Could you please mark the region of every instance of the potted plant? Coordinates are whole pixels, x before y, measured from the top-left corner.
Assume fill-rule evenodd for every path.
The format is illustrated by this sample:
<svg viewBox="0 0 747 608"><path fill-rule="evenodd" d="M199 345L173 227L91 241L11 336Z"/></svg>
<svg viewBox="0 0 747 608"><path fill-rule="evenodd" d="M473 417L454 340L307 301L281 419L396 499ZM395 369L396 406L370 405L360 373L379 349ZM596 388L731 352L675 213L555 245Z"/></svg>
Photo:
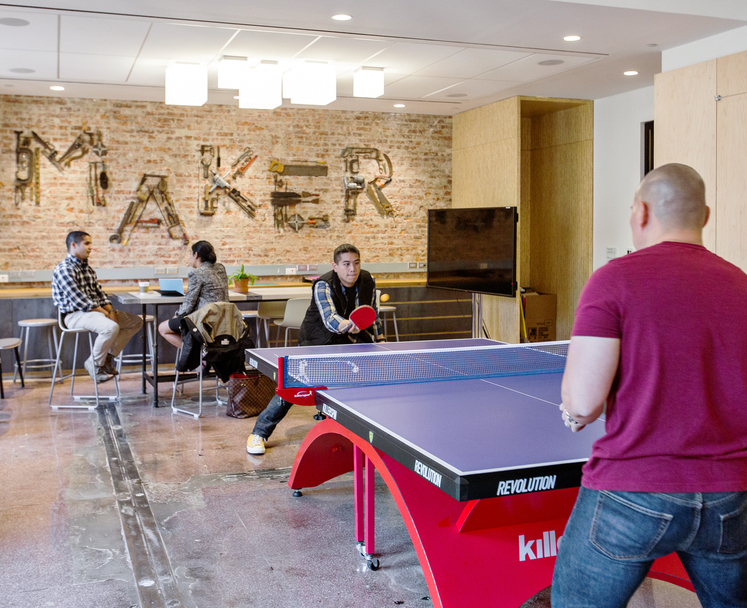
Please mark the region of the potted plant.
<svg viewBox="0 0 747 608"><path fill-rule="evenodd" d="M241 293L247 293L248 291L249 283L254 284L258 277L254 275L245 273L243 263L239 270L228 276L229 280L233 282L234 286L234 291Z"/></svg>

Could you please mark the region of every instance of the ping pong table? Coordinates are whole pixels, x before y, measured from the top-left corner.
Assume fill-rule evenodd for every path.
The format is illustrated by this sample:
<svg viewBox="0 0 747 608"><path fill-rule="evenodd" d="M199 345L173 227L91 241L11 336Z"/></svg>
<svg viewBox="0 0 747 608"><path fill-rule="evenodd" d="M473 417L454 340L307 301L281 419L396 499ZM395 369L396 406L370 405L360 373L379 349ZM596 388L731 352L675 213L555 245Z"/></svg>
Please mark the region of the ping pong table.
<svg viewBox="0 0 747 608"><path fill-rule="evenodd" d="M397 378L393 384L351 385L314 391L313 402L326 419L315 425L304 440L295 459L288 485L295 490L314 487L347 472L354 471L355 537L362 555L374 570L379 565L374 555L373 492L374 470L378 471L391 493L407 527L428 584L434 606L447 608L485 606L518 607L550 585L557 547L580 486L581 468L591 453L592 443L604 433L604 424L593 424L577 434L564 427L559 410L565 343L506 345L483 339L259 349L247 350L247 363L282 384L287 374L315 386L313 364L330 357L349 376L363 375L370 359L370 368L384 367L386 358L396 360L395 368L408 366L407 359L419 360L421 352L440 353L432 372L425 371L417 382ZM466 351L479 360L501 355L534 356L552 360L544 369L506 375L433 381L452 358ZM658 559L649 575L693 590L677 557ZM300 358L302 365L288 372L290 358ZM396 368L383 374L399 378Z"/></svg>

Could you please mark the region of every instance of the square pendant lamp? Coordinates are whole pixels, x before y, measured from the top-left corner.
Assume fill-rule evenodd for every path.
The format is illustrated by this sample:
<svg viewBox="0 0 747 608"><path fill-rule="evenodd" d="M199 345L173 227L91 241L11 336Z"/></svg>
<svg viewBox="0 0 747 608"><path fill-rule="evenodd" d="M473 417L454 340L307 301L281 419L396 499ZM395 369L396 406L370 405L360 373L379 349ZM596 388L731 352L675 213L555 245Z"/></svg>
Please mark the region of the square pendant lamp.
<svg viewBox="0 0 747 608"><path fill-rule="evenodd" d="M245 75L245 73L248 68L248 63L246 58L242 57L237 57L225 56L219 61L218 72L218 87L221 88L238 90Z"/></svg>
<svg viewBox="0 0 747 608"><path fill-rule="evenodd" d="M208 96L208 74L207 65L195 63L173 62L166 67L165 84L165 104L170 105L201 106L207 102Z"/></svg>
<svg viewBox="0 0 747 608"><path fill-rule="evenodd" d="M256 109L274 109L282 104L282 75L277 61L261 61L256 67L248 68L245 73L239 87L239 108Z"/></svg>
<svg viewBox="0 0 747 608"><path fill-rule="evenodd" d="M291 103L303 105L315 105L324 106L336 100L336 75L333 63L310 61L305 61L296 65L287 72L283 79L283 97L290 99Z"/></svg>
<svg viewBox="0 0 747 608"><path fill-rule="evenodd" d="M363 66L354 72L353 93L354 97L377 98L384 94L384 69L382 68Z"/></svg>

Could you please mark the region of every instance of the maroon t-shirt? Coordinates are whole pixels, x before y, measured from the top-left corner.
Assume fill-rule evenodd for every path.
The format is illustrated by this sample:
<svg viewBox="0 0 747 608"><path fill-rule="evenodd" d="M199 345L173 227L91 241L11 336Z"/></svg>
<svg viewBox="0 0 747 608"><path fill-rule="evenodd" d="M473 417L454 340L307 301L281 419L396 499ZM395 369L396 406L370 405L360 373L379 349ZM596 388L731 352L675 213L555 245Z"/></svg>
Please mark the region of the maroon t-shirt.
<svg viewBox="0 0 747 608"><path fill-rule="evenodd" d="M595 442L590 460L584 465L582 485L590 489L651 492L726 492L747 490L747 274L699 245L664 242L609 262L592 275L580 297L572 335L617 338L621 339L619 368L606 404L606 435Z"/></svg>

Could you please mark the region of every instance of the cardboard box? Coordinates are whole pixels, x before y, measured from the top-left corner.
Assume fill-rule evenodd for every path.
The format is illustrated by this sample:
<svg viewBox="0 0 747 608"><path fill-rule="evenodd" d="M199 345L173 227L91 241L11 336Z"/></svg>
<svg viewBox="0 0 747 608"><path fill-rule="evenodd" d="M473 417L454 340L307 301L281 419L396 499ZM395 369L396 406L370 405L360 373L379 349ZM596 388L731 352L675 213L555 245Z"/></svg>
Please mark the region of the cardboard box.
<svg viewBox="0 0 747 608"><path fill-rule="evenodd" d="M524 307L524 311L527 336L526 341L531 342L539 342L552 341L556 340L556 318L557 298L555 294L540 294L536 292L527 292L521 296Z"/></svg>

